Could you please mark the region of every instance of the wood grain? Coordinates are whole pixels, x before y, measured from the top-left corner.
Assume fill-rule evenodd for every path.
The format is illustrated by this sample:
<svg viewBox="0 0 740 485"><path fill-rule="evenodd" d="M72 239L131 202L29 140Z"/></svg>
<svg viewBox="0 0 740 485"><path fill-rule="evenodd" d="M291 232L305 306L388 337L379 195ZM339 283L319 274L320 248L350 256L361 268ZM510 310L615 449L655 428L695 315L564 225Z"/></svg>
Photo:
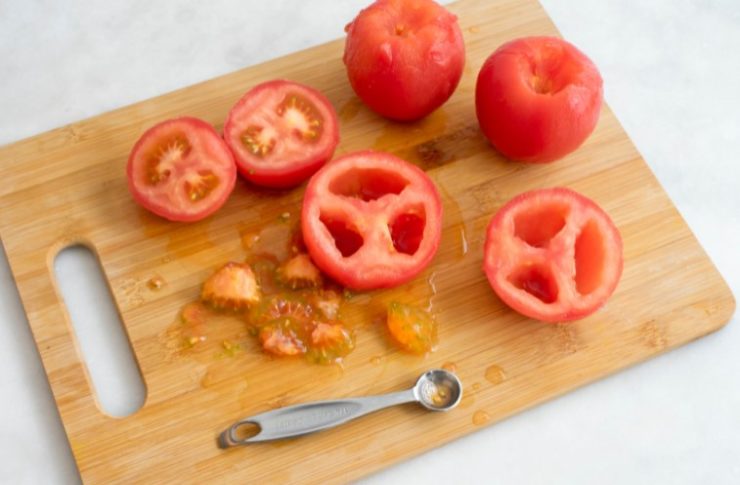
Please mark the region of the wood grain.
<svg viewBox="0 0 740 485"><path fill-rule="evenodd" d="M0 234L82 477L88 483L219 482L345 482L442 444L611 373L688 342L723 326L734 310L734 300L728 288L608 108L604 109L595 133L577 152L550 166L524 165L505 161L489 147L477 129L473 104L474 77L486 56L503 42L517 36L558 33L540 6L533 0L464 0L449 7L459 15L467 46L467 64L461 84L448 104L423 121L412 124L393 124L370 113L354 96L345 78L340 40L253 67L39 135L0 149L2 183L0 187ZM230 106L253 84L276 77L298 80L324 91L341 115L341 143L337 154L368 148L389 150L423 166L438 185L445 201L443 243L430 269L406 287L358 297L355 317L370 317L389 297L431 306L440 324L440 348L425 359L394 352L369 320L358 331L358 345L343 369L267 359L245 338L246 351L231 358L172 355L164 338L183 304L197 296L200 282L220 263L244 258L239 237L286 212L297 216L303 189L280 193L259 191L241 182L224 208L211 219L188 225L165 222L135 206L127 191L123 170L130 147L147 127L169 117L192 114L220 127ZM547 186L568 186L596 200L614 219L624 238L625 271L618 289L603 311L571 325L549 325L527 320L507 309L491 292L481 270L483 230L492 214L507 200L521 191ZM132 416L118 420L100 412L53 274L53 260L60 249L79 242L95 250L108 279L147 387L146 404ZM314 399L390 391L409 386L422 370L453 363L467 388L460 408L449 414L430 414L412 405L388 410L337 429L287 442L222 451L214 444L217 433L236 419L272 407ZM156 274L167 283L160 291L151 291L145 283Z"/></svg>

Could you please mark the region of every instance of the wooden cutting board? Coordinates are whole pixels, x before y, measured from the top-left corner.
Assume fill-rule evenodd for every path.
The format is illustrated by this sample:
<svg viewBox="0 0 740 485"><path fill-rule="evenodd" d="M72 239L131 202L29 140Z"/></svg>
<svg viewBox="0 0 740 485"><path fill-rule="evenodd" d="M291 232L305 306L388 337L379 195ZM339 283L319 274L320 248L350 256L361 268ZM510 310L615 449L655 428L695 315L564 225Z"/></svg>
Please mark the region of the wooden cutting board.
<svg viewBox="0 0 740 485"><path fill-rule="evenodd" d="M507 162L489 147L478 130L473 103L475 76L484 59L500 44L517 36L558 33L535 0L464 0L449 7L459 15L469 56L462 81L451 101L426 119L414 124L394 124L371 113L355 98L344 75L342 39L42 134L0 149L2 183L0 187L0 233L82 477L89 483L220 482L345 482L445 443L529 407L714 331L728 321L735 304L728 288L609 109L605 107L596 130L583 147L557 163L539 166ZM196 298L203 278L225 261L245 258L240 238L285 213L297 217L303 189L279 193L258 191L241 181L225 207L213 217L191 225L168 223L135 206L126 189L124 168L130 147L149 125L180 114L201 117L220 128L230 106L252 85L271 78L291 78L322 90L341 114L341 141L338 154L369 148L389 150L423 166L438 185L445 203L443 243L431 267L414 282L400 289L360 296L369 321L357 328L357 347L342 369L267 358L242 334L244 351L227 358L212 353L174 355L165 338L182 305ZM508 199L525 190L553 186L568 186L594 199L612 216L624 238L625 271L617 291L603 310L584 320L569 325L549 325L525 319L506 308L492 293L480 268L485 225L493 213ZM141 411L119 420L101 413L52 272L54 257L62 248L77 243L88 245L99 256L147 386L147 399ZM385 392L410 386L422 370L443 364L454 365L467 388L461 406L449 414L430 414L412 405L386 410L338 429L290 441L221 451L214 442L218 432L237 419L273 407L315 399ZM381 302L391 297L431 307L441 325L439 350L425 358L399 354L388 345L371 317L382 312ZM166 283L156 292L146 284L155 275Z"/></svg>

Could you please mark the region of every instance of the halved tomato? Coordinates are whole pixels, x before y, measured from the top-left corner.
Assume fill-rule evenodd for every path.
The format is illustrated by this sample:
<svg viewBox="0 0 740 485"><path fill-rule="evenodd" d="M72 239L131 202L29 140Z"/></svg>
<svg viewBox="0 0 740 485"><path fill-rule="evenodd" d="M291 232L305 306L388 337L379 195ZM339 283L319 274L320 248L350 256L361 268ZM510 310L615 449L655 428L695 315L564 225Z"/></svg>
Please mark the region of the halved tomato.
<svg viewBox="0 0 740 485"><path fill-rule="evenodd" d="M363 151L341 157L328 164L312 177L305 192L302 210L302 230L304 241L314 263L338 282L353 289L369 289L396 286L413 278L429 264L439 246L441 234L442 206L439 194L432 180L419 168L391 154L372 151Z"/></svg>
<svg viewBox="0 0 740 485"><path fill-rule="evenodd" d="M200 119L189 117L182 117L162 122L148 129L135 144L130 154L127 165L128 187L134 199L145 208L160 216L173 221L195 221L207 217L222 206L234 188L236 177L236 168L230 151L213 127Z"/></svg>
<svg viewBox="0 0 740 485"><path fill-rule="evenodd" d="M510 307L526 316L548 322L563 322L585 317L600 308L614 291L620 278L623 266L621 237L612 220L597 204L575 191L563 187L530 191L516 196L498 211L489 223L484 252L484 270L494 291Z"/></svg>
<svg viewBox="0 0 740 485"><path fill-rule="evenodd" d="M281 188L295 186L310 176L331 158L339 139L337 115L329 100L317 90L301 84L284 80L274 80L257 85L246 93L230 111L224 127L224 139L234 155L240 174L252 183L266 187Z"/></svg>

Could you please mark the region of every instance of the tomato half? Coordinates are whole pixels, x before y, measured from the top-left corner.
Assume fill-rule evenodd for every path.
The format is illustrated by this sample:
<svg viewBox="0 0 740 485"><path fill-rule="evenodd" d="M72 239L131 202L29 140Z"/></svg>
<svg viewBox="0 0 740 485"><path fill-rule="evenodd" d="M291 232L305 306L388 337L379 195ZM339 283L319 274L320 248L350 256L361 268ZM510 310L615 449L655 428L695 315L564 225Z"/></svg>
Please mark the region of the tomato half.
<svg viewBox="0 0 740 485"><path fill-rule="evenodd" d="M272 80L258 85L247 92L230 111L224 126L224 139L234 155L239 173L252 183L266 187L283 188L294 186L306 179L332 157L339 139L337 115L329 100L317 90L301 84L284 80Z"/></svg>
<svg viewBox="0 0 740 485"><path fill-rule="evenodd" d="M344 60L351 85L358 96L374 111L389 118L405 121L417 119L427 115L444 103L454 91L461 77L465 60L465 52L463 38L455 15L431 0L378 0L362 11L345 29L348 35L345 46Z"/></svg>
<svg viewBox="0 0 740 485"><path fill-rule="evenodd" d="M236 168L230 151L213 127L204 121L188 116L160 122L146 131L135 144L130 154L127 165L128 187L134 199L145 208L160 216L173 221L194 221L202 219L213 213L223 205L234 188L236 177Z"/></svg>
<svg viewBox="0 0 740 485"><path fill-rule="evenodd" d="M325 166L311 178L305 193L302 210L302 231L305 244L315 264L338 282L353 289L367 289L396 286L413 278L429 264L439 246L441 235L442 206L439 194L433 182L421 169L391 154L373 151L362 151L338 158Z"/></svg>
<svg viewBox="0 0 740 485"><path fill-rule="evenodd" d="M578 148L590 134L598 122L603 96L602 79L594 63L571 44L561 39L552 37L529 37L515 40L500 47L487 59L479 73L476 88L476 112L482 131L499 152L508 158L528 162L550 162L562 157Z"/></svg>
<svg viewBox="0 0 740 485"><path fill-rule="evenodd" d="M510 307L526 316L548 322L563 322L585 317L600 308L614 291L620 278L623 266L621 237L617 229L607 214L596 203L580 194L564 187L530 191L516 196L498 211L489 223L484 252L484 270L494 291Z"/></svg>

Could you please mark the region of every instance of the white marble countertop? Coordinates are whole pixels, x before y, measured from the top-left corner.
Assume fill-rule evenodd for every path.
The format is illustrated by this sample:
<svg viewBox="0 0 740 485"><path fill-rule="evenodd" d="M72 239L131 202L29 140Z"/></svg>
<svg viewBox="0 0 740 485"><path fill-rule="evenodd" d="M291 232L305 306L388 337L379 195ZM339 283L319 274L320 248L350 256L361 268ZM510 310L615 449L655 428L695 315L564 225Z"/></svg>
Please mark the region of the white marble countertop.
<svg viewBox="0 0 740 485"><path fill-rule="evenodd" d="M0 145L344 35L342 28L368 0L331 0L254 2L231 0L152 2L141 0L111 2L40 0L36 2L0 2ZM740 484L740 326L736 315L728 327L710 336L367 478L366 483L546 483L591 484L689 483ZM593 58L604 76L607 101L737 296L740 292L740 7L736 0L624 0L541 0L563 34ZM0 483L76 483L79 479L4 253L0 255Z"/></svg>

